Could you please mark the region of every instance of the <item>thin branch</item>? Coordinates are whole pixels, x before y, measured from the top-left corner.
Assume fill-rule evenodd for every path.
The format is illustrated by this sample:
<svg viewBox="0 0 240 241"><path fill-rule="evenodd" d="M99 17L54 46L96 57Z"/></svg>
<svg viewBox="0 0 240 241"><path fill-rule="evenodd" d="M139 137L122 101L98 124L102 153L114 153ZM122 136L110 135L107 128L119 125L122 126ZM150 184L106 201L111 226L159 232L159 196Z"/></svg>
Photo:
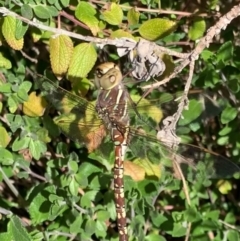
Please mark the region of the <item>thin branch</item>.
<svg viewBox="0 0 240 241"><path fill-rule="evenodd" d="M57 35L66 35L70 37L88 42L92 42L99 45L101 48L105 45L112 45L120 48L123 47L128 49L132 49L138 44L134 40L130 40L127 38L112 39L104 38L105 39L88 36L86 36L72 32L65 30L57 28L50 27L43 24L37 21L36 19L30 20L19 15L14 12L11 11L4 7L0 7L0 13L7 16L12 16L31 26L33 26L37 28L42 30L51 32ZM168 49L151 42L148 43L153 47L155 53L163 53L180 58L187 58L189 54L181 53L171 50ZM149 41L144 40L144 41L148 42Z"/></svg>
<svg viewBox="0 0 240 241"><path fill-rule="evenodd" d="M171 14L185 16L190 16L194 14L195 15L196 13L189 12L175 11L171 10L155 9L144 8L129 6L124 5L120 5L120 6L122 9L126 9L128 10L134 8L136 11L148 13L168 14L171 15ZM106 2L97 0L90 0L90 2L103 5L106 5ZM209 15L206 13L202 13L197 15L197 16L206 17Z"/></svg>

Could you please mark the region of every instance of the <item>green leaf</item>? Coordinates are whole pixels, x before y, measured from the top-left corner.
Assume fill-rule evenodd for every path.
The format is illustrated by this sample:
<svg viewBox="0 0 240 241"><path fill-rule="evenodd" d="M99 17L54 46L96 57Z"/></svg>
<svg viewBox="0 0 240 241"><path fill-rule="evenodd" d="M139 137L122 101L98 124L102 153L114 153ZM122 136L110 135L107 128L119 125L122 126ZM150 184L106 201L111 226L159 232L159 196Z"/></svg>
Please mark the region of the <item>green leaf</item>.
<svg viewBox="0 0 240 241"><path fill-rule="evenodd" d="M78 233L79 231L79 226L80 228L83 222L83 218L81 214L80 214L73 220L75 221L71 222L70 227L70 233Z"/></svg>
<svg viewBox="0 0 240 241"><path fill-rule="evenodd" d="M49 13L51 16L52 17L57 17L59 13L57 9L53 6L47 6L47 9Z"/></svg>
<svg viewBox="0 0 240 241"><path fill-rule="evenodd" d="M23 44L24 42L23 38L19 39L16 39L16 35L17 21L14 17L10 16L5 16L4 19L2 27L2 33L8 44L15 50L20 50L23 48Z"/></svg>
<svg viewBox="0 0 240 241"><path fill-rule="evenodd" d="M10 96L7 101L9 108L10 112L13 113L17 110L18 106L18 102L15 100L16 99L12 97L14 96Z"/></svg>
<svg viewBox="0 0 240 241"><path fill-rule="evenodd" d="M152 233L154 234L150 234L146 236L144 240L149 241L167 241L163 236L156 234Z"/></svg>
<svg viewBox="0 0 240 241"><path fill-rule="evenodd" d="M36 16L39 18L45 20L43 19L47 19L51 18L51 15L48 10L47 7L43 7L42 5L38 5L34 6L33 10Z"/></svg>
<svg viewBox="0 0 240 241"><path fill-rule="evenodd" d="M225 63L231 60L233 56L233 52L234 50L233 45L231 41L226 41L228 42L223 43L220 47L217 53L216 52L217 58L217 62L221 62L221 60L224 64Z"/></svg>
<svg viewBox="0 0 240 241"><path fill-rule="evenodd" d="M134 25L138 24L139 20L140 14L135 8L131 8L128 12L127 14L127 18L128 22L130 25Z"/></svg>
<svg viewBox="0 0 240 241"><path fill-rule="evenodd" d="M194 41L202 37L203 37L204 34L206 30L206 23L204 19L200 17L197 17L194 21L188 32L188 37L192 40Z"/></svg>
<svg viewBox="0 0 240 241"><path fill-rule="evenodd" d="M41 151L39 147L39 143L38 139L37 141L35 141L32 139L30 139L29 146L29 148L30 152L34 159L39 160L41 155Z"/></svg>
<svg viewBox="0 0 240 241"><path fill-rule="evenodd" d="M180 223L174 223L173 226L172 236L175 237L182 237L186 235L186 227Z"/></svg>
<svg viewBox="0 0 240 241"><path fill-rule="evenodd" d="M28 29L28 25L19 20L17 20L16 23L16 27L15 36L17 40L22 39L27 31Z"/></svg>
<svg viewBox="0 0 240 241"><path fill-rule="evenodd" d="M73 196L77 196L78 195L78 191L79 185L75 179L74 176L70 176L69 178L70 178L69 186L69 190L70 192Z"/></svg>
<svg viewBox="0 0 240 241"><path fill-rule="evenodd" d="M23 4L21 7L21 14L24 18L31 19L33 18L33 12L31 7L27 4Z"/></svg>
<svg viewBox="0 0 240 241"><path fill-rule="evenodd" d="M96 230L96 224L94 220L88 219L86 223L85 230L86 233L90 235L94 234Z"/></svg>
<svg viewBox="0 0 240 241"><path fill-rule="evenodd" d="M50 57L51 65L53 72L57 77L60 76L64 75L66 73L69 66L73 51L73 44L72 39L65 35L59 35L57 36L53 36L50 38L50 42L49 46L50 50Z"/></svg>
<svg viewBox="0 0 240 241"><path fill-rule="evenodd" d="M1 165L12 165L13 163L14 162L12 153L5 149L1 147L0 148L0 154L1 158L0 161Z"/></svg>
<svg viewBox="0 0 240 241"><path fill-rule="evenodd" d="M69 5L70 0L60 0L60 1L63 6L64 7L68 7Z"/></svg>
<svg viewBox="0 0 240 241"><path fill-rule="evenodd" d="M48 220L49 214L51 208L51 204L48 199L48 196L52 194L56 194L55 187L53 186L43 187L43 185L39 185L39 186L34 187L30 195L30 199L32 196L32 199L29 206L29 212L32 222L33 225L41 224L43 222L47 220Z"/></svg>
<svg viewBox="0 0 240 241"><path fill-rule="evenodd" d="M233 131L232 127L230 126L226 126L224 127L219 131L219 135L222 136L223 136L227 135Z"/></svg>
<svg viewBox="0 0 240 241"><path fill-rule="evenodd" d="M12 87L11 83L3 83L5 84L1 84L0 87L0 92L3 93L11 93L12 91L11 87Z"/></svg>
<svg viewBox="0 0 240 241"><path fill-rule="evenodd" d="M3 241L12 241L12 236L10 232L5 232L7 233L2 232L1 234L0 232L0 240Z"/></svg>
<svg viewBox="0 0 240 241"><path fill-rule="evenodd" d="M229 140L229 136L224 136L217 139L217 144L221 146L223 146L227 144L228 144Z"/></svg>
<svg viewBox="0 0 240 241"><path fill-rule="evenodd" d="M93 67L97 59L97 55L96 51L94 47L91 43L84 43L77 45L74 49L74 50L70 64L68 71L68 75L69 79L73 81L76 79L86 77L87 75Z"/></svg>
<svg viewBox="0 0 240 241"><path fill-rule="evenodd" d="M12 240L25 241L32 241L32 240L27 231L21 222L21 221L17 216L13 216L10 221L8 225L8 230L11 234L12 238Z"/></svg>
<svg viewBox="0 0 240 241"><path fill-rule="evenodd" d="M31 89L32 85L33 84L29 81L25 81L21 83L19 87L19 89L22 89L26 91L27 92Z"/></svg>
<svg viewBox="0 0 240 241"><path fill-rule="evenodd" d="M187 209L184 213L184 217L187 219L185 220L189 222L193 223L191 222L196 222L200 220L201 220L201 216L197 210L195 209L197 208L192 208L194 207Z"/></svg>
<svg viewBox="0 0 240 241"><path fill-rule="evenodd" d="M84 207L90 208L91 206L91 200L92 202L95 198L98 192L96 191L89 191L85 193L82 197L81 202L81 206Z"/></svg>
<svg viewBox="0 0 240 241"><path fill-rule="evenodd" d="M212 52L206 49L202 51L201 54L200 54L203 60L206 61L209 59L212 59L210 58L216 55Z"/></svg>
<svg viewBox="0 0 240 241"><path fill-rule="evenodd" d="M102 13L105 21L110 24L113 25L118 25L122 23L123 17L123 12L121 8L118 4L114 3L111 3L111 5L108 10L107 10Z"/></svg>
<svg viewBox="0 0 240 241"><path fill-rule="evenodd" d="M68 163L69 172L70 170L72 173L76 173L78 170L78 165L76 161L71 161L71 159Z"/></svg>
<svg viewBox="0 0 240 241"><path fill-rule="evenodd" d="M78 19L89 27L93 35L96 36L97 34L100 30L99 26L99 22L97 18L95 17L96 11L95 9L90 3L81 1L78 5L75 11L75 15L77 19Z"/></svg>
<svg viewBox="0 0 240 241"><path fill-rule="evenodd" d="M28 148L29 144L31 139L28 137L23 137L25 138L18 139L18 138L13 142L12 149L13 151L17 151L22 150Z"/></svg>
<svg viewBox="0 0 240 241"><path fill-rule="evenodd" d="M240 89L240 83L239 85L238 79L233 78L235 79L230 79L228 82L228 86L233 93L238 93Z"/></svg>
<svg viewBox="0 0 240 241"><path fill-rule="evenodd" d="M187 125L191 122L198 118L201 115L202 111L202 104L198 100L192 99L194 100L190 100L189 103L188 110L184 110L182 113L183 118L181 120L180 118L179 125L182 126Z"/></svg>
<svg viewBox="0 0 240 241"><path fill-rule="evenodd" d="M6 147L9 143L11 139L8 133L4 127L2 126L0 126L0 138L1 136L0 141L0 147Z"/></svg>
<svg viewBox="0 0 240 241"><path fill-rule="evenodd" d="M145 22L140 26L139 31L140 35L144 38L151 41L154 41L160 38L162 38L168 35L173 32L176 28L177 26L176 22L171 21L166 19L156 18L154 19L152 19Z"/></svg>
<svg viewBox="0 0 240 241"><path fill-rule="evenodd" d="M221 114L221 122L222 124L226 124L230 122L235 119L238 113L237 109L229 106L230 107L226 107Z"/></svg>
<svg viewBox="0 0 240 241"><path fill-rule="evenodd" d="M96 222L96 233L95 233L97 237L105 237L106 235L107 227L106 222L102 222L98 220Z"/></svg>
<svg viewBox="0 0 240 241"><path fill-rule="evenodd" d="M236 241L240 240L240 236L238 231L236 230L228 230L228 234L227 235L228 241Z"/></svg>
<svg viewBox="0 0 240 241"><path fill-rule="evenodd" d="M0 67L7 69L11 69L12 67L11 61L4 57L2 53L0 53ZM7 84L9 84L8 82ZM0 87L1 89L1 85Z"/></svg>
<svg viewBox="0 0 240 241"><path fill-rule="evenodd" d="M19 89L17 93L17 96L23 101L27 101L28 99L28 93L23 89Z"/></svg>
<svg viewBox="0 0 240 241"><path fill-rule="evenodd" d="M97 219L100 221L107 221L110 217L109 212L107 211L101 210L97 212Z"/></svg>

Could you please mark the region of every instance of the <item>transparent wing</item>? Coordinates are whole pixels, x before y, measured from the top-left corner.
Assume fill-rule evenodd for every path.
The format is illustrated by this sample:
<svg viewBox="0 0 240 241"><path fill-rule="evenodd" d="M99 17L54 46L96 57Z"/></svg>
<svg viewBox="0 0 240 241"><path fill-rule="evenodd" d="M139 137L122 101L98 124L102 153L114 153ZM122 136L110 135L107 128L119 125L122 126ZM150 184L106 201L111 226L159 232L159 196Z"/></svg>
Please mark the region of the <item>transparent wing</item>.
<svg viewBox="0 0 240 241"><path fill-rule="evenodd" d="M49 79L43 77L37 81L43 94L52 105L58 110L62 113L62 114L54 119L54 122L59 126L63 133L71 139L77 141L85 143L89 151L96 149L102 141L103 137L107 134L103 123L96 112L94 104L81 97L75 95L65 90Z"/></svg>
<svg viewBox="0 0 240 241"><path fill-rule="evenodd" d="M156 139L154 135L144 134L143 131L130 128L129 133L130 137L129 146L129 150L126 156L127 159L131 159L134 161L137 157L137 160L142 160L150 169L152 168L155 170L151 173L155 173L156 165L162 170L169 171L175 176L179 178L177 166L181 168L182 172L187 179L192 180L196 180L199 174L204 175L207 179L220 178L229 178L233 177L236 173L240 172L240 168L236 164L224 157L206 149L191 145L185 144L179 144L176 149L171 149L172 143L168 142L162 142Z"/></svg>

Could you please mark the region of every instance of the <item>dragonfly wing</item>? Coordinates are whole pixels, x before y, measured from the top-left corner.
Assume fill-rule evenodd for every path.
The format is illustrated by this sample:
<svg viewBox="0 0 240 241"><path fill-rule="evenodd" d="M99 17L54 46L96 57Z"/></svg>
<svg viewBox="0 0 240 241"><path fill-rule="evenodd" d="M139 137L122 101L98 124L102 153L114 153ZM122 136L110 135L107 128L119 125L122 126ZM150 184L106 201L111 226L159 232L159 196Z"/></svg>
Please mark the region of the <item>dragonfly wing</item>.
<svg viewBox="0 0 240 241"><path fill-rule="evenodd" d="M226 158L202 148L202 149L192 145L183 144L179 144L177 148L172 148L172 143L166 143L161 142L154 137L154 135L150 135L146 133L141 130L130 128L129 133L129 146L131 150L127 154L127 158L135 159L136 158L141 159L145 164L150 162L154 165L149 164L149 167L155 170L155 166L159 165L160 169L166 171L170 171L174 176L179 177L179 173L176 167L179 166L182 172L186 178L192 180L196 180L199 174L204 175L207 179L218 178L231 178L235 173L240 172L240 168L235 164Z"/></svg>
<svg viewBox="0 0 240 241"><path fill-rule="evenodd" d="M74 141L77 141L81 143L85 143L89 151L90 152L98 148L106 134L106 130L102 121L99 117L95 109L95 105L81 97L75 95L67 91L60 87L54 82L46 78L42 78L41 80L38 80L41 89L48 100L52 103L54 107L63 114L54 119L54 121L60 128L64 134Z"/></svg>
<svg viewBox="0 0 240 241"><path fill-rule="evenodd" d="M95 105L83 98L79 96L75 95L68 91L62 88L55 82L42 76L42 78L37 81L43 93L43 94L50 102L56 109L63 113L78 112L79 115L85 116L87 111L88 115L89 113L90 115L92 111L93 116L96 112L95 107Z"/></svg>

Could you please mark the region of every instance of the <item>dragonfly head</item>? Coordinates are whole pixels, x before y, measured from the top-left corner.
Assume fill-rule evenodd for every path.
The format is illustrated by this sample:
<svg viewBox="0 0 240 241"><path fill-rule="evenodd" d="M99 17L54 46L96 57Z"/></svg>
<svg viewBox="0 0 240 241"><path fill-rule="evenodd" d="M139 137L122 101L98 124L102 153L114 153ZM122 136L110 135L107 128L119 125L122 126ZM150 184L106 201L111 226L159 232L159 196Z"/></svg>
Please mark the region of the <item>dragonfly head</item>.
<svg viewBox="0 0 240 241"><path fill-rule="evenodd" d="M110 62L106 62L98 66L97 67L95 71L95 83L96 87L100 89L109 90L113 88L115 86L119 84L122 80L122 74L120 68L114 63Z"/></svg>

